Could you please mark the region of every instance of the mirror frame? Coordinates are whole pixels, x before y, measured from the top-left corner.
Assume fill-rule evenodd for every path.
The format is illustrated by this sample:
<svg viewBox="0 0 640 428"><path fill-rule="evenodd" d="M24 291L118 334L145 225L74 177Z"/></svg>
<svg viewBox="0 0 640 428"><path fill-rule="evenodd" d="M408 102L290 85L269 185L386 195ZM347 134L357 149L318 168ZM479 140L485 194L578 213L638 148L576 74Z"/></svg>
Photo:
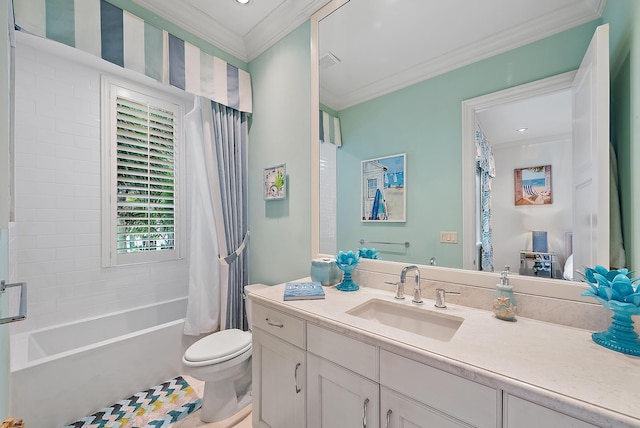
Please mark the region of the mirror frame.
<svg viewBox="0 0 640 428"><path fill-rule="evenodd" d="M351 0L332 0L310 17L310 33L311 135L311 258L331 257L335 255L320 253L319 248L320 217L319 212L319 172L319 120L320 92L319 85L320 81L318 61L319 25L321 20L340 8ZM593 303L593 300L580 295L582 290L578 282L529 277L514 275L509 278L515 292L534 296L555 298L580 302ZM499 272L485 272L426 265L419 265L422 280L435 281L489 289L494 289L499 280ZM403 267L411 263L394 262L381 260L363 260L357 269L368 272L398 276ZM462 106L463 122L463 134L461 140L463 155L469 153L465 147L465 128L475 115L475 110L491 99L488 94L483 102L483 97L465 101ZM463 246L468 240L467 233L468 223L463 217ZM465 191L465 184L471 174L463 169L463 196ZM468 205L474 201L463 201L463 213ZM574 71L560 75L566 78ZM466 109L464 105L469 101ZM535 86L535 82L530 85ZM465 253L463 248L463 258Z"/></svg>

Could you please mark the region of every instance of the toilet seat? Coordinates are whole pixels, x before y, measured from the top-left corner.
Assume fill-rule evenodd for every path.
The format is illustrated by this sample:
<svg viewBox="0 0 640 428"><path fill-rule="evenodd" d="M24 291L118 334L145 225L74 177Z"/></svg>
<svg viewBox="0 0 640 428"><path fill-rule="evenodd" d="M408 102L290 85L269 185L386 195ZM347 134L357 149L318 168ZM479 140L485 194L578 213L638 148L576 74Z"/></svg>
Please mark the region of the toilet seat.
<svg viewBox="0 0 640 428"><path fill-rule="evenodd" d="M190 346L186 351L183 358L183 362L188 366L195 367L221 363L232 359L250 350L252 336L250 332L246 332L238 329L229 329L211 334L199 340Z"/></svg>

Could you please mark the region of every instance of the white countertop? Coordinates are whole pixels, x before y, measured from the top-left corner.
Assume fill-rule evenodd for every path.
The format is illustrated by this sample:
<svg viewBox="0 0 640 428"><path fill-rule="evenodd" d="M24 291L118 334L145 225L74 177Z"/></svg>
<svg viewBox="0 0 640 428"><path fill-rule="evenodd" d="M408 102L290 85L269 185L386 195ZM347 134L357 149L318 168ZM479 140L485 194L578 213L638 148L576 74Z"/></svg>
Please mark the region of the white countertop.
<svg viewBox="0 0 640 428"><path fill-rule="evenodd" d="M425 299L422 305L412 304L410 295L404 300L394 300L394 291L363 287L355 292L341 292L333 287L325 287L326 299L283 302L284 284L256 290L250 294L250 299L278 307L314 323L340 332L391 351L478 382L513 393L559 411L577 416L600 426L625 426L640 427L640 359L603 348L592 341L590 331L523 318L513 322L499 320L490 312L447 303L447 309L436 309L432 300ZM350 315L346 311L372 298L380 299L429 311L436 311L464 318L464 322L449 342L439 341Z"/></svg>

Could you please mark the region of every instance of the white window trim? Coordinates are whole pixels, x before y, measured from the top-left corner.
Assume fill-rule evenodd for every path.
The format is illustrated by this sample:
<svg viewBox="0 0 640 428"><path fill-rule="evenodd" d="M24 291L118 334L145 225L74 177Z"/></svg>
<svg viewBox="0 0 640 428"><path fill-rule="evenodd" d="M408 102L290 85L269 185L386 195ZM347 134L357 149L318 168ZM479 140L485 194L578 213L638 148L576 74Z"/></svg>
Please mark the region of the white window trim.
<svg viewBox="0 0 640 428"><path fill-rule="evenodd" d="M102 266L106 267L180 259L184 257L184 250L186 243L185 201L186 197L185 178L185 135L183 123L185 107L182 99L154 89L110 76L103 75L101 79L101 133L101 181L101 220L102 234L101 253ZM176 163L175 186L175 240L173 249L140 253L116 254L116 235L117 231L116 212L117 196L115 176L117 167L115 156L116 149L115 136L116 113L113 107L117 96L135 99L175 112L175 155Z"/></svg>

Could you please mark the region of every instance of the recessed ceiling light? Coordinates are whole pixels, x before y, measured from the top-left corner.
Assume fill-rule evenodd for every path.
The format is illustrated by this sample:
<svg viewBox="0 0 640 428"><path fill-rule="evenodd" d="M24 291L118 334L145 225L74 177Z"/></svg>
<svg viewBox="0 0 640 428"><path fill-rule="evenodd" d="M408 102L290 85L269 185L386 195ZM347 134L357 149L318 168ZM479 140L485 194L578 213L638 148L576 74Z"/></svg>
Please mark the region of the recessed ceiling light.
<svg viewBox="0 0 640 428"><path fill-rule="evenodd" d="M247 5L252 1L250 0L233 0L237 3L243 5Z"/></svg>
<svg viewBox="0 0 640 428"><path fill-rule="evenodd" d="M524 128L520 128L515 131L522 133L527 131L529 129L525 127Z"/></svg>

